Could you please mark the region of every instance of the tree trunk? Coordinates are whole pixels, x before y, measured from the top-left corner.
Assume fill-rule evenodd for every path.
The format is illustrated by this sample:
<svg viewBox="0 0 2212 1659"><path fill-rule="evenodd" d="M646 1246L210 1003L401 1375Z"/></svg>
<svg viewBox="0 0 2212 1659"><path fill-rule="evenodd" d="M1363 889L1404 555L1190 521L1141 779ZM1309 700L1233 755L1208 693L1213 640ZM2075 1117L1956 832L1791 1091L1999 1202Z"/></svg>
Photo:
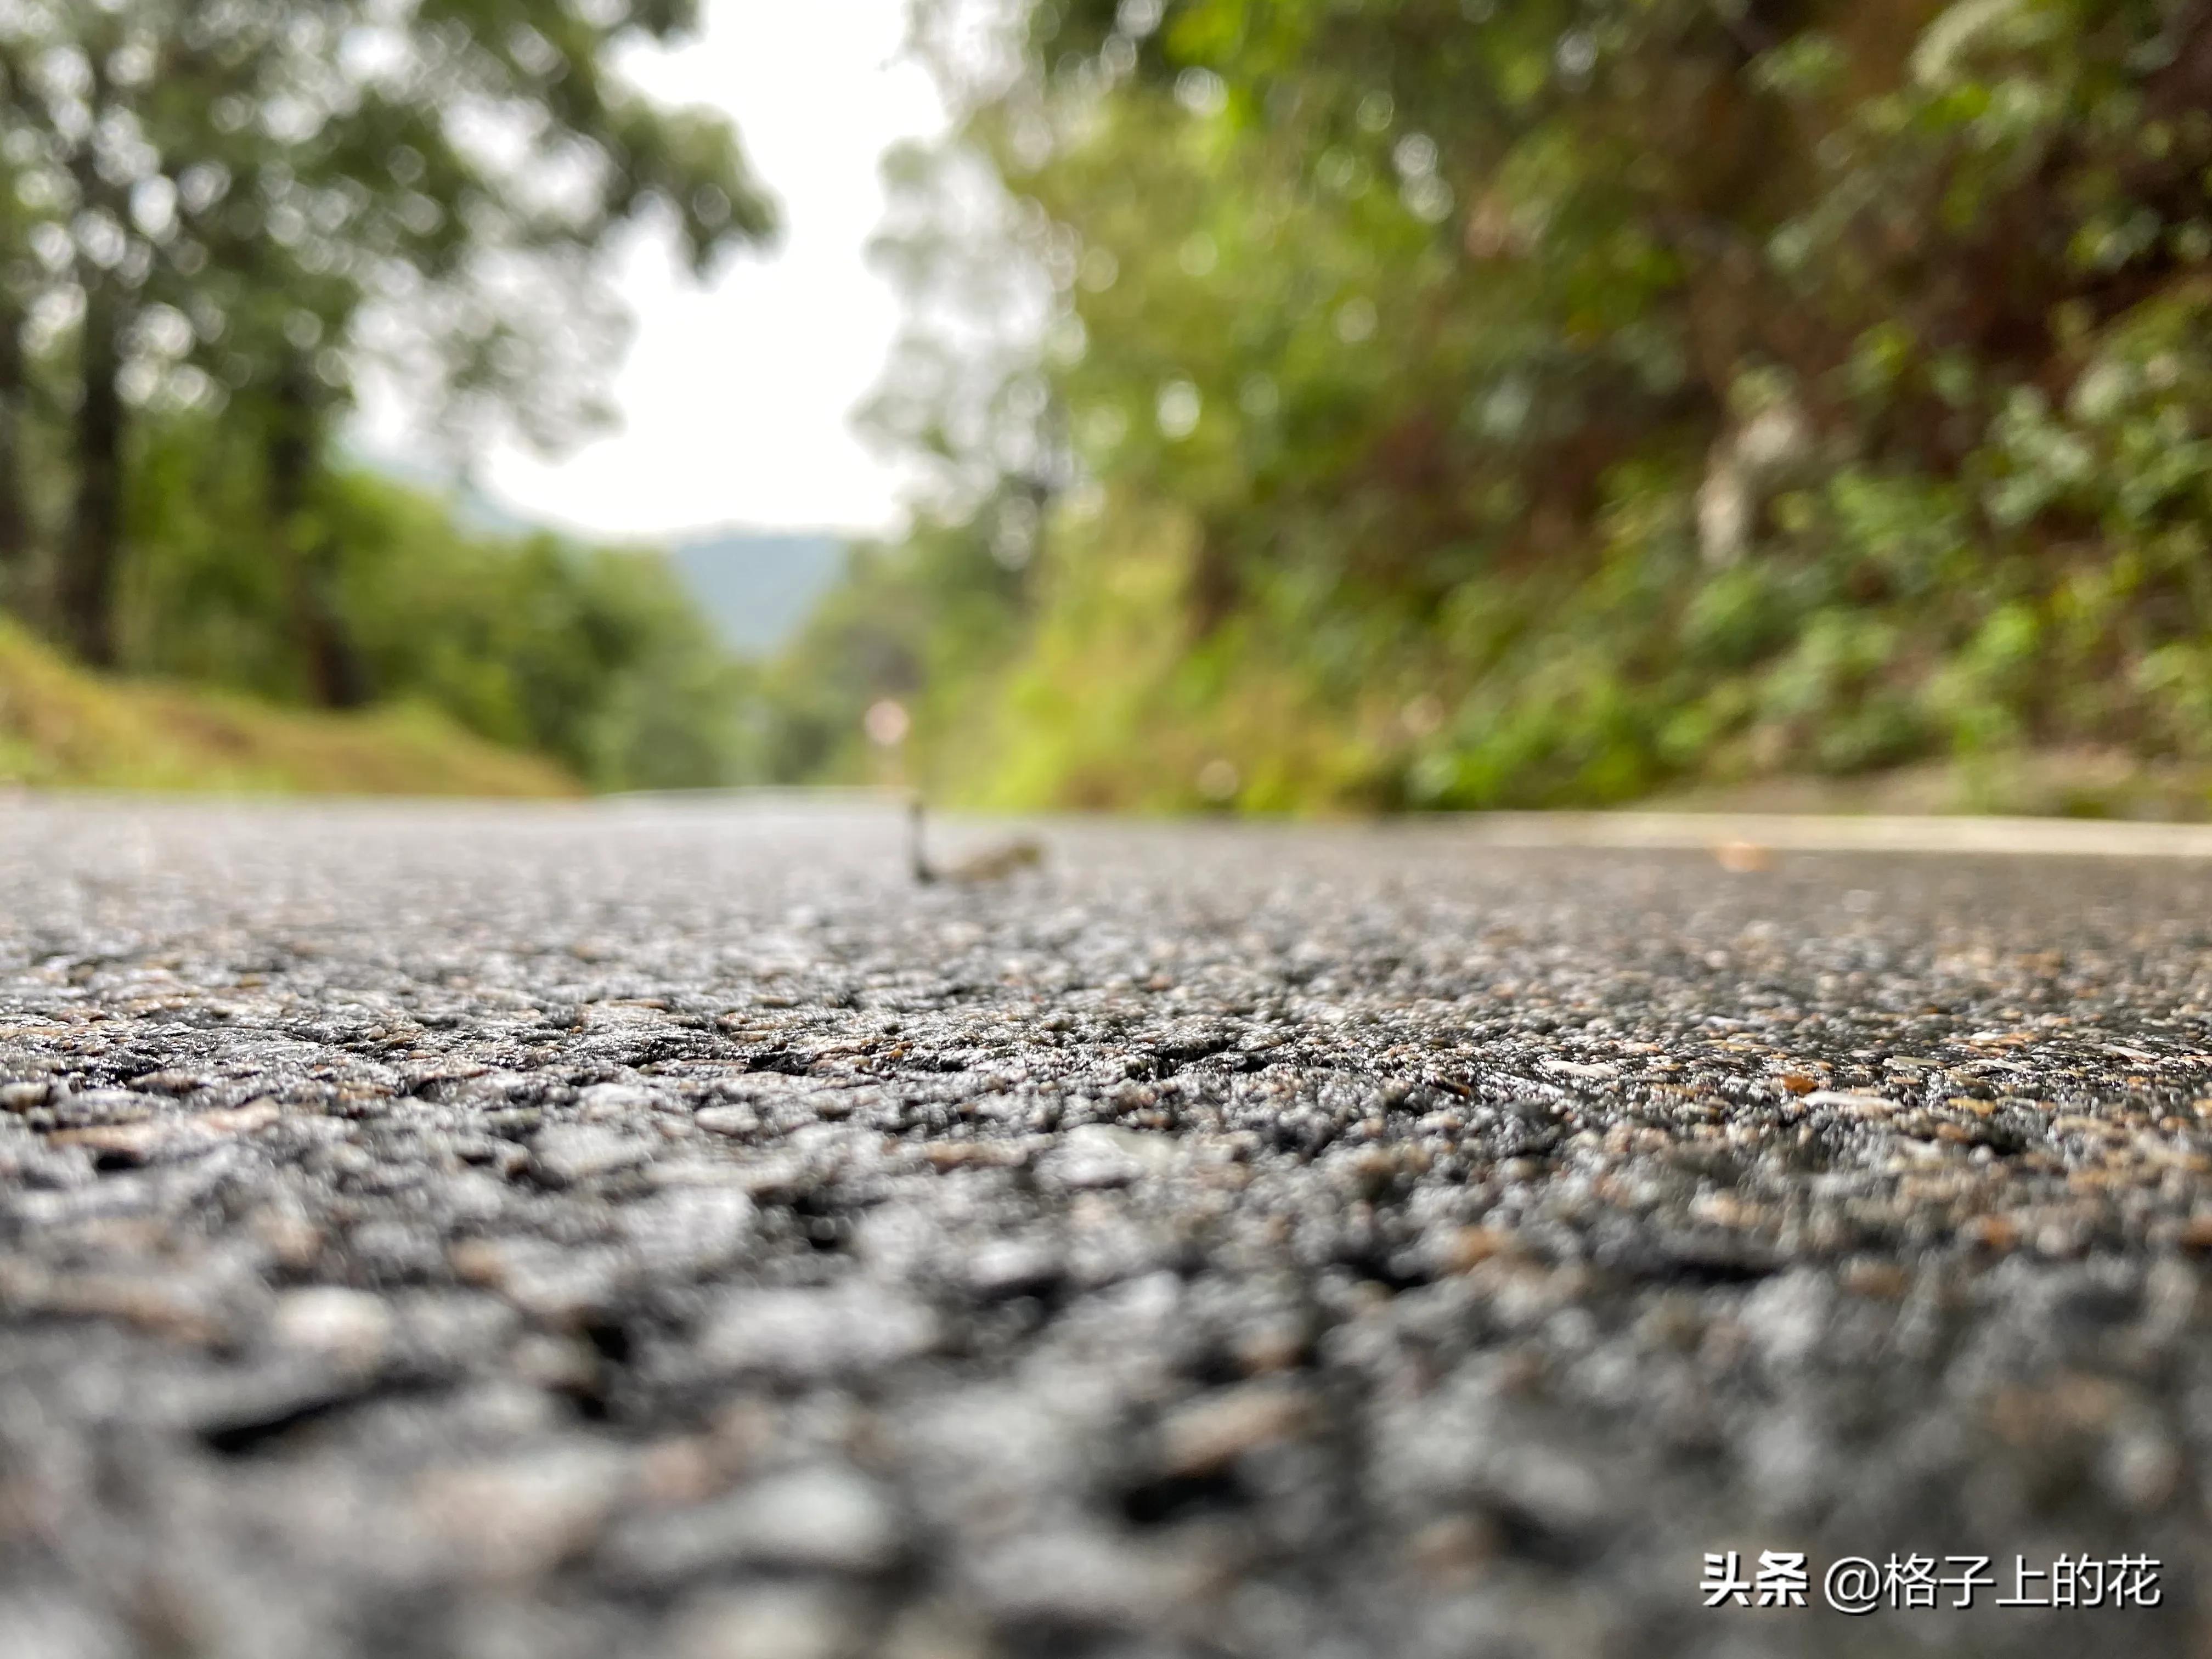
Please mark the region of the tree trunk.
<svg viewBox="0 0 2212 1659"><path fill-rule="evenodd" d="M81 397L75 425L77 489L58 589L62 626L81 659L96 667L112 667L118 657L115 592L121 542L125 411L119 389L122 302L114 281L107 273L88 270L83 277L86 301L80 346Z"/></svg>
<svg viewBox="0 0 2212 1659"><path fill-rule="evenodd" d="M28 582L28 562L31 538L21 435L28 390L21 342L21 319L12 307L0 307L0 599L21 606Z"/></svg>
<svg viewBox="0 0 2212 1659"><path fill-rule="evenodd" d="M266 462L269 511L289 576L294 630L310 696L320 707L356 708L369 701L367 668L347 632L337 597L337 549L332 536L309 518L307 494L319 447L321 417L309 369L302 361L289 360L277 380Z"/></svg>
<svg viewBox="0 0 2212 1659"><path fill-rule="evenodd" d="M1206 638L1228 620L1243 598L1243 587L1231 538L1218 528L1201 523L1187 591L1194 638Z"/></svg>
<svg viewBox="0 0 2212 1659"><path fill-rule="evenodd" d="M96 667L112 667L118 657L115 593L122 539L125 411L119 385L127 305L119 258L102 264L80 253L76 276L84 300L79 347L80 394L73 431L77 484L57 584L58 620L64 635L83 661ZM118 225L129 223L112 187L100 174L91 135L79 140L69 161L83 209L106 208ZM110 109L105 52L92 53L88 101L95 133Z"/></svg>

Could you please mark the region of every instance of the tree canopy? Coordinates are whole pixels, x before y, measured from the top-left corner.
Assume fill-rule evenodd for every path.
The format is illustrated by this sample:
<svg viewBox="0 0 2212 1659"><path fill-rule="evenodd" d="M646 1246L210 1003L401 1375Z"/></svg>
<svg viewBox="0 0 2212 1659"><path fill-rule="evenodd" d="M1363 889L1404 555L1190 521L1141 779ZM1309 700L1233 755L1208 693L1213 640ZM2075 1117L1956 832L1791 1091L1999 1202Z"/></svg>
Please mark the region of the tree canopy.
<svg viewBox="0 0 2212 1659"><path fill-rule="evenodd" d="M603 268L613 231L653 214L666 221L696 266L773 233L775 210L719 116L656 107L618 76L611 56L626 40L676 39L696 24L690 0L605 0L565 7L517 0L17 0L0 9L0 546L16 604L52 615L82 657L103 665L132 654L124 624L126 534L149 459L198 418L200 489L256 505L227 530L287 570L296 641L312 690L327 702L361 696L357 654L336 632L337 557L313 510L316 477L329 465L334 422L374 364L399 377L465 441L502 422L544 444L572 438L599 416L599 386L623 331Z"/></svg>

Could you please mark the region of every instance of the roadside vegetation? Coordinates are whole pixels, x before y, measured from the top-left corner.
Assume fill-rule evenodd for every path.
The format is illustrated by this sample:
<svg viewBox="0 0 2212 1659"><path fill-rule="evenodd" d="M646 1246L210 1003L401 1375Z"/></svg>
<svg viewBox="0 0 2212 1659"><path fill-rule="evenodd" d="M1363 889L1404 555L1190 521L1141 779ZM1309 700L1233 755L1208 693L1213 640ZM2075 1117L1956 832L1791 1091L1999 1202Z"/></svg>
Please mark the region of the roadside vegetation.
<svg viewBox="0 0 2212 1659"><path fill-rule="evenodd" d="M283 707L235 693L160 680L121 681L87 672L12 624L0 623L0 785L159 790L206 789L259 793L389 793L554 797L580 793L574 776L554 763L485 740L466 731L433 707L419 703L352 714Z"/></svg>
<svg viewBox="0 0 2212 1659"><path fill-rule="evenodd" d="M937 465L912 538L872 551L782 665L773 732L783 769L862 775L860 711L891 696L915 715L907 764L948 795L993 805L1280 810L1598 804L1790 778L1943 775L1949 805L2203 812L2212 738L2212 8L2188 0L1037 0L979 49L969 5L931 3L920 29L965 116L951 143L899 157L885 261L915 295L917 324L874 411L879 428ZM1030 317L1019 346L988 319Z"/></svg>

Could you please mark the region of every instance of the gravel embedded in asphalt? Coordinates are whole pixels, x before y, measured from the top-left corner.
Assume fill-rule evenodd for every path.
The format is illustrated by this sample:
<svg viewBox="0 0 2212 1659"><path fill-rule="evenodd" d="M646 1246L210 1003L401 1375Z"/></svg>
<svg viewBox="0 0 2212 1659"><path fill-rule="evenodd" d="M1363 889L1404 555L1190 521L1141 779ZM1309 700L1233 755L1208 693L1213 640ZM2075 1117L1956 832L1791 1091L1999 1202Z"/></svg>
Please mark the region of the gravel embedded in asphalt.
<svg viewBox="0 0 2212 1659"><path fill-rule="evenodd" d="M1431 823L1378 829L1048 824L1044 866L981 887L911 885L895 814L804 806L215 806L19 799L0 817L0 1623L10 1655L972 1659L990 1656L1960 1655L2203 1652L2212 1449L2212 863L1892 855L1508 849ZM1891 1554L1990 1558L1977 1605L1845 1617L1820 1604L1824 1565ZM2001 1609L2014 1561L2086 1553L2160 1561L2156 1608ZM1804 1552L1811 1606L1703 1608L1704 1552Z"/></svg>

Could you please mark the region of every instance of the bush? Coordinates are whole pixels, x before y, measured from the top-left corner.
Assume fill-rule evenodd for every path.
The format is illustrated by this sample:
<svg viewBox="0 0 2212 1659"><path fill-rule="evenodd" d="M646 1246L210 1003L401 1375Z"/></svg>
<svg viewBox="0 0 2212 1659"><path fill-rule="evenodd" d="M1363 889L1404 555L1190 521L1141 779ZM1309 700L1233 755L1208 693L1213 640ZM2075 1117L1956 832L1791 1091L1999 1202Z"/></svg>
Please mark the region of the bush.
<svg viewBox="0 0 2212 1659"><path fill-rule="evenodd" d="M427 703L484 738L551 757L597 790L720 784L757 775L760 765L745 720L752 679L720 646L665 559L652 551L586 547L552 534L499 535L469 529L441 496L355 466L318 471L302 520L281 537L266 519L254 452L209 424L176 423L156 432L134 477L132 558L127 578L127 666L296 702L322 701L316 653L337 657L345 701Z"/></svg>

